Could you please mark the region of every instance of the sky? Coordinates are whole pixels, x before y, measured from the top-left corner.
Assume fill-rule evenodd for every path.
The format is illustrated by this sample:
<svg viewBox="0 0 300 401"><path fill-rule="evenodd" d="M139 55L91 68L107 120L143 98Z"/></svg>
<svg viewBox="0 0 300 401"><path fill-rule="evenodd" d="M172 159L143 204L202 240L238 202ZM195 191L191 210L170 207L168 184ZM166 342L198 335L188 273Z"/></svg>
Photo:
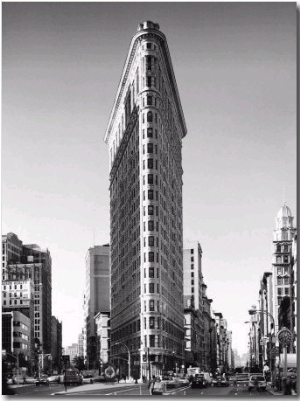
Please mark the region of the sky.
<svg viewBox="0 0 300 401"><path fill-rule="evenodd" d="M203 251L202 266L208 296L213 299L212 310L223 313L233 334L233 347L241 353L247 352L248 310L258 299L259 281L264 272L271 270L272 238L276 215L285 200L296 218L296 3L211 3L191 2L83 3L3 2L2 7L2 235L12 231L25 243L35 243L50 250L52 258L52 314L63 322L63 347L76 342L83 326L83 297L85 286L85 256L91 246L109 243L109 189L108 148L103 139L130 43L139 23L149 20L157 22L167 39L188 131L183 141L183 227L185 240L199 240Z"/></svg>

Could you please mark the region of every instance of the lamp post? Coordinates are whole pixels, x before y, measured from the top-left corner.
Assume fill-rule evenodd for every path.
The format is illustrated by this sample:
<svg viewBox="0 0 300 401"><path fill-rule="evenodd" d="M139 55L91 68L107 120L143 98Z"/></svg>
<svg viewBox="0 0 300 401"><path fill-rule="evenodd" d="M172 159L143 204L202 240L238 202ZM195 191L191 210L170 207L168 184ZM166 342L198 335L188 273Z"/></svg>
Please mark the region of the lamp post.
<svg viewBox="0 0 300 401"><path fill-rule="evenodd" d="M120 342L116 342L118 343L115 343L115 345L124 345L126 347L128 354L128 377L130 380L131 373L131 369L130 371L131 365L131 358L130 351L128 347L125 343Z"/></svg>

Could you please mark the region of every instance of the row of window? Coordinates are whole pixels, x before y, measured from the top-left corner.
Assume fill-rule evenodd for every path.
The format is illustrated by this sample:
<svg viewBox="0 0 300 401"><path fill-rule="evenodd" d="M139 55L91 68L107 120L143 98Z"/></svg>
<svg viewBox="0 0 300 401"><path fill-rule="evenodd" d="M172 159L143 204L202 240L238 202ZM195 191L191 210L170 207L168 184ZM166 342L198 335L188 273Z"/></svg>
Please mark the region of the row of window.
<svg viewBox="0 0 300 401"><path fill-rule="evenodd" d="M277 267L277 274L280 275L289 274L289 267L287 266L283 266L285 267Z"/></svg>
<svg viewBox="0 0 300 401"><path fill-rule="evenodd" d="M289 288L285 287L286 288L277 288L277 291L278 295L289 295Z"/></svg>
<svg viewBox="0 0 300 401"><path fill-rule="evenodd" d="M23 300L14 300L14 304L12 300L11 299L8 304L8 301L4 300L3 301L3 305L11 305L15 304L13 305L21 304L21 305L23 304Z"/></svg>
<svg viewBox="0 0 300 401"><path fill-rule="evenodd" d="M3 292L2 291L3 297L13 297L13 294L11 293ZM14 297L18 297L22 298L23 297L22 292L18 295L17 293L14 293ZM24 294L24 297L27 297L27 294Z"/></svg>
<svg viewBox="0 0 300 401"><path fill-rule="evenodd" d="M23 289L23 285L22 284L18 285L16 285L18 284L14 285L14 289ZM4 285L3 288L4 290L8 289L12 289L12 285Z"/></svg>

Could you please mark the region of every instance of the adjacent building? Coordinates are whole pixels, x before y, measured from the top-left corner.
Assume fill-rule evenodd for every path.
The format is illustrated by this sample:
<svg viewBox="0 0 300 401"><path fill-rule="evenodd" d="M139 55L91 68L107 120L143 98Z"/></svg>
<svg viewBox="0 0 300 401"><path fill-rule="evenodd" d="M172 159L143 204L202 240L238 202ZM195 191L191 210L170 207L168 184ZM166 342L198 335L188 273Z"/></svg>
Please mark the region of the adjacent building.
<svg viewBox="0 0 300 401"><path fill-rule="evenodd" d="M296 229L293 225L293 220L294 218L290 209L285 203L279 210L276 219L276 228L273 234L273 250L272 263L273 285L273 314L275 322L275 332L277 333L280 327L279 324L279 311L282 300L285 298L285 309L290 308L291 284L291 278L292 268L291 264L292 256L292 245L294 237L296 233ZM290 313L287 311L283 317L281 315L281 321L284 320L284 324L289 328L292 329L292 323Z"/></svg>
<svg viewBox="0 0 300 401"><path fill-rule="evenodd" d="M6 360L8 361L17 368L24 367L28 368L30 372L31 367L30 365L32 356L31 349L31 338L30 319L25 315L19 311L15 311L5 312L2 311L2 350L5 351L6 356Z"/></svg>
<svg viewBox="0 0 300 401"><path fill-rule="evenodd" d="M100 312L94 316L96 326L97 342L97 360L100 361L100 372L103 373L103 366L110 361L110 311L107 312Z"/></svg>
<svg viewBox="0 0 300 401"><path fill-rule="evenodd" d="M84 302L84 312L85 326L83 343L86 347L84 354L86 358L86 364L89 369L94 369L98 367L99 361L96 356L97 354L97 337L95 319L95 315L103 311L105 312L110 311L110 248L109 244L100 246L96 246L89 249L86 256L86 284Z"/></svg>
<svg viewBox="0 0 300 401"><path fill-rule="evenodd" d="M186 366L200 366L203 370L207 363L206 358L207 358L208 344L206 344L207 339L205 339L205 324L203 310L203 294L206 290L206 287L203 281L202 268L202 249L200 243L196 241L185 243L183 253L184 278L183 291L185 323L185 346L187 359L186 360Z"/></svg>
<svg viewBox="0 0 300 401"><path fill-rule="evenodd" d="M40 343L40 351L46 354L51 354L51 322L52 300L52 263L49 249L43 250L35 244L24 245L22 241L13 232L2 236L2 275L3 283L2 287L3 295L2 306L4 311L19 311L25 315L30 319L31 343L30 349L32 365L36 363L35 356L33 356L35 342Z"/></svg>
<svg viewBox="0 0 300 401"><path fill-rule="evenodd" d="M133 366L139 366L139 377L160 373L165 369L174 369L176 364L181 367L183 359L184 322L183 299L182 188L182 140L187 132L170 54L166 38L156 23L146 21L138 26L138 30L132 39L105 135L105 141L109 150L110 188L111 254L111 358L117 363L118 357L126 358L127 352L124 343L131 352ZM125 370L128 364L123 360Z"/></svg>
<svg viewBox="0 0 300 401"><path fill-rule="evenodd" d="M52 316L51 321L51 353L52 359L51 363L52 367L52 371L56 371L56 372L60 373L62 365L61 359L62 355L62 322L59 321L56 317Z"/></svg>

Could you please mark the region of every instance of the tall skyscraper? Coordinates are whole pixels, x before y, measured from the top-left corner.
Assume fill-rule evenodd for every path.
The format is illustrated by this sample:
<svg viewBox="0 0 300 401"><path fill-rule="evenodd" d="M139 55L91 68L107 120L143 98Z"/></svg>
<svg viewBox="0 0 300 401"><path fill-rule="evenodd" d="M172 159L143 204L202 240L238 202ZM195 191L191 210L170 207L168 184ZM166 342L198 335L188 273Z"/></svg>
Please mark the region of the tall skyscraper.
<svg viewBox="0 0 300 401"><path fill-rule="evenodd" d="M111 358L117 360L120 355L130 351L134 375L147 376L169 370L181 365L183 360L184 334L182 236L182 140L187 132L167 41L158 24L148 21L138 26L137 32L132 39L104 139L109 148L110 178L111 258Z"/></svg>
<svg viewBox="0 0 300 401"><path fill-rule="evenodd" d="M276 218L276 228L273 233L273 258L272 262L273 284L273 315L275 322L275 333L277 333L279 329L279 317L278 313L281 303L284 298L291 297L291 276L292 268L291 264L292 256L292 243L297 229L293 225L293 217L290 208L284 204L279 211ZM290 314L288 312L285 326L292 329L292 323L290 318Z"/></svg>
<svg viewBox="0 0 300 401"><path fill-rule="evenodd" d="M84 344L86 348L84 352L88 368L96 368L99 361L96 357L97 339L97 332L94 317L98 312L106 312L110 311L110 246L108 245L96 246L88 250L86 257L86 282L84 308L85 329L84 332Z"/></svg>

